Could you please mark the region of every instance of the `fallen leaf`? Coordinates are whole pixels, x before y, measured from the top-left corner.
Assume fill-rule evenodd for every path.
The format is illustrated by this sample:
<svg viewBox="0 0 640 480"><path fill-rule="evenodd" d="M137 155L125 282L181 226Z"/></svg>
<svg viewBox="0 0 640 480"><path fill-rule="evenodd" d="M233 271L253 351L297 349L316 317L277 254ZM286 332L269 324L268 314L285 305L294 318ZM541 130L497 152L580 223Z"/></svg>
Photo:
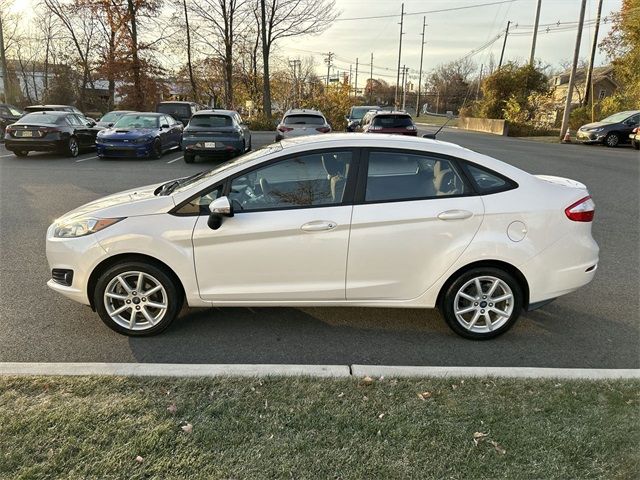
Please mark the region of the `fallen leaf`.
<svg viewBox="0 0 640 480"><path fill-rule="evenodd" d="M385 415L385 413L381 413L378 417L380 419L382 419Z"/></svg>
<svg viewBox="0 0 640 480"><path fill-rule="evenodd" d="M498 454L502 455L506 454L506 450L494 440L490 440L490 444L491 443Z"/></svg>
<svg viewBox="0 0 640 480"><path fill-rule="evenodd" d="M175 414L177 410L177 407L174 402L167 407L167 411L171 413L171 414Z"/></svg>
<svg viewBox="0 0 640 480"><path fill-rule="evenodd" d="M457 389L457 385L456 384L452 384L451 386L453 390L454 388L454 390Z"/></svg>
<svg viewBox="0 0 640 480"><path fill-rule="evenodd" d="M380 376L379 379L379 381L383 381L385 377L384 376Z"/></svg>
<svg viewBox="0 0 640 480"><path fill-rule="evenodd" d="M426 391L417 394L418 398L422 400L427 400L425 399L431 398L432 394L430 393L432 392Z"/></svg>
<svg viewBox="0 0 640 480"><path fill-rule="evenodd" d="M478 446L479 443L484 440L484 438L488 436L488 434L487 433L479 432L475 432L473 435L473 439L475 446Z"/></svg>
<svg viewBox="0 0 640 480"><path fill-rule="evenodd" d="M135 461L138 463L143 463L144 459L142 456L138 455L137 457L136 455Z"/></svg>
<svg viewBox="0 0 640 480"><path fill-rule="evenodd" d="M338 394L338 398L342 398L344 396L344 392L340 392L342 393Z"/></svg>
<svg viewBox="0 0 640 480"><path fill-rule="evenodd" d="M188 423L185 425L181 426L182 431L188 434L192 433L193 428L192 424Z"/></svg>
<svg viewBox="0 0 640 480"><path fill-rule="evenodd" d="M368 400L368 397L367 396L363 396L363 400L366 401Z"/></svg>
<svg viewBox="0 0 640 480"><path fill-rule="evenodd" d="M381 436L381 430L378 430L377 432L377 436Z"/></svg>
<svg viewBox="0 0 640 480"><path fill-rule="evenodd" d="M364 386L369 386L373 384L373 380L370 376L366 376L361 380L360 384Z"/></svg>

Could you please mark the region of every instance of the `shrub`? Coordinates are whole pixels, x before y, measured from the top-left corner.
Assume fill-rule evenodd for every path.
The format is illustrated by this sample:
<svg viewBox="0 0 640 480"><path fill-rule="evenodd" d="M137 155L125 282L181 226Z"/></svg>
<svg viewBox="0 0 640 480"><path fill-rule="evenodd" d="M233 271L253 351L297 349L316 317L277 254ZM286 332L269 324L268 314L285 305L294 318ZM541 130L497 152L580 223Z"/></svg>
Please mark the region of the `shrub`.
<svg viewBox="0 0 640 480"><path fill-rule="evenodd" d="M515 137L542 136L559 136L560 132L559 129L541 126L530 123L509 122L508 127L508 136Z"/></svg>
<svg viewBox="0 0 640 480"><path fill-rule="evenodd" d="M277 125L277 121L274 117L271 121L262 113L252 118L246 119L245 120L251 131L274 131Z"/></svg>

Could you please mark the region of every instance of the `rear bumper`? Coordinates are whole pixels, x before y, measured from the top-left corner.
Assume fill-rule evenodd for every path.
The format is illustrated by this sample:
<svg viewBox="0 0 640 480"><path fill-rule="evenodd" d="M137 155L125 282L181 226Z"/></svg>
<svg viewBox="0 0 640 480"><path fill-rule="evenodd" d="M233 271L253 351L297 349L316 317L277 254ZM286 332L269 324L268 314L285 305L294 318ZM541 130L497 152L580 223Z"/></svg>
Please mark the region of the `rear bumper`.
<svg viewBox="0 0 640 480"><path fill-rule="evenodd" d="M41 151L57 151L65 147L65 141L61 140L45 140L23 139L17 139L13 138L9 139L5 138L5 148L8 150L18 150Z"/></svg>
<svg viewBox="0 0 640 480"><path fill-rule="evenodd" d="M185 153L189 153L195 155L210 157L220 157L234 155L238 155L244 153L244 144L242 140L234 139L216 139L206 140L208 142L215 142L215 148L205 148L204 146L205 140L194 140L183 139L182 146Z"/></svg>

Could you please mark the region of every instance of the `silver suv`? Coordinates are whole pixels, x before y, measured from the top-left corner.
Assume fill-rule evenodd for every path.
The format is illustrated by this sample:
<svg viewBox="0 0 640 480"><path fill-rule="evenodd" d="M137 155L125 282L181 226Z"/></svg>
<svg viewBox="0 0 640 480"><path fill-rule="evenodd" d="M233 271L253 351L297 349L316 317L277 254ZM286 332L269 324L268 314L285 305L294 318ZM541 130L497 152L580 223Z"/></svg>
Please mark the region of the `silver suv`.
<svg viewBox="0 0 640 480"><path fill-rule="evenodd" d="M308 135L312 135L331 132L331 127L322 113L318 110L304 109L291 109L285 113L277 128L276 141L280 141L284 139Z"/></svg>

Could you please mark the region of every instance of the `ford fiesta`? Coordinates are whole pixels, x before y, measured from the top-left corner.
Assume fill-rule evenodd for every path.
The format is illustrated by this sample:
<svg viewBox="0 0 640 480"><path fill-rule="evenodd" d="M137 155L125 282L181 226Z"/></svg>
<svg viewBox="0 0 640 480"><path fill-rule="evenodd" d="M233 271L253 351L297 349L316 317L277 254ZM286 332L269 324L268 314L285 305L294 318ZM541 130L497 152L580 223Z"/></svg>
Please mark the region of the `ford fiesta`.
<svg viewBox="0 0 640 480"><path fill-rule="evenodd" d="M185 300L190 307L255 306L343 306L439 308L448 325L459 335L477 340L498 336L511 328L523 309L535 309L592 281L598 265L598 247L590 234L595 206L584 184L564 178L532 175L510 165L450 143L390 135L336 134L292 139L247 154L207 172L120 193L94 201L60 217L48 228L46 247L52 277L48 284L52 289L96 310L104 323L117 332L129 335L150 335L163 331L176 318Z"/></svg>

